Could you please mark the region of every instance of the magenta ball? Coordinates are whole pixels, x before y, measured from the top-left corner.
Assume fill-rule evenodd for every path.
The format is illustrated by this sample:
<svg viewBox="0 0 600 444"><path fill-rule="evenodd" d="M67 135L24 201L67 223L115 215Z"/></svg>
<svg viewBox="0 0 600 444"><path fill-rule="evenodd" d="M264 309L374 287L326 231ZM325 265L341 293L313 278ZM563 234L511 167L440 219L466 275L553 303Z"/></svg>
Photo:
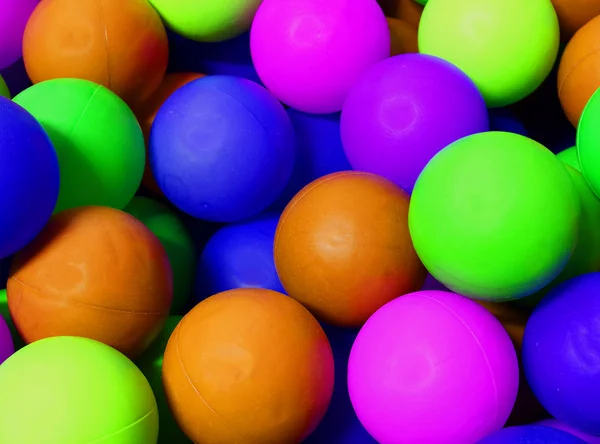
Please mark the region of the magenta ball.
<svg viewBox="0 0 600 444"><path fill-rule="evenodd" d="M40 0L0 0L0 70L10 66L22 56L22 39L26 24L29 17Z"/></svg>
<svg viewBox="0 0 600 444"><path fill-rule="evenodd" d="M600 437L590 435L580 431L564 423L553 418L540 421L535 425L537 425L549 427L567 432L581 439L589 444L600 444Z"/></svg>
<svg viewBox="0 0 600 444"><path fill-rule="evenodd" d="M352 404L362 425L381 444L398 444L473 443L499 429L504 425L515 403L519 379L519 372L516 353L507 332L492 314L474 301L453 293L433 290L412 293L393 300L374 313L361 329L353 345L348 365L348 388Z"/></svg>
<svg viewBox="0 0 600 444"><path fill-rule="evenodd" d="M0 364L13 354L15 350L14 346L14 342L9 328L7 323L4 318L0 316Z"/></svg>
<svg viewBox="0 0 600 444"><path fill-rule="evenodd" d="M300 111L316 114L339 112L351 87L365 70L390 55L390 34L385 16L376 0L264 0L257 12L251 28L251 51L252 59L260 79L269 90L284 103Z"/></svg>
<svg viewBox="0 0 600 444"><path fill-rule="evenodd" d="M421 54L403 54L382 61L369 69L351 89L342 110L341 121L341 132L344 149L350 163L354 169L374 173L385 177L410 193L417 178L425 166L438 152L451 143L465 136L489 130L489 122L485 101L472 80L456 66L437 57Z"/></svg>

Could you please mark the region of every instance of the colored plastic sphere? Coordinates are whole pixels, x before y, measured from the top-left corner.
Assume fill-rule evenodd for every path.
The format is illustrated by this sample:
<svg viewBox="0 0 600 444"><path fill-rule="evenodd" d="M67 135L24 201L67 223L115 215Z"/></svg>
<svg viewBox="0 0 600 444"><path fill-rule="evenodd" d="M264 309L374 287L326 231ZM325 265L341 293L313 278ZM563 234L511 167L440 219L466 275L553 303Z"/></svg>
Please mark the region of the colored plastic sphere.
<svg viewBox="0 0 600 444"><path fill-rule="evenodd" d="M571 444L586 444L581 439L564 431L548 427L536 425L509 427L495 432L484 439L480 440L477 444Z"/></svg>
<svg viewBox="0 0 600 444"><path fill-rule="evenodd" d="M248 80L229 76L210 76L190 83L174 92L157 113L150 136L150 163L157 182L168 199L181 210L197 218L218 222L231 222L252 217L267 208L281 194L291 175L296 153L293 127L282 105L262 87Z"/></svg>
<svg viewBox="0 0 600 444"><path fill-rule="evenodd" d="M285 295L267 289L238 289L212 296L200 303L185 316L173 333L166 348L163 365L163 382L171 410L185 433L195 442L224 442L299 443L313 431L324 416L330 402L334 380L333 356L328 340L320 325L303 306Z"/></svg>
<svg viewBox="0 0 600 444"><path fill-rule="evenodd" d="M576 145L571 147L566 149L562 151L557 154L557 158L567 165L568 165L581 173L581 168L578 155L577 149Z"/></svg>
<svg viewBox="0 0 600 444"><path fill-rule="evenodd" d="M164 27L159 16L151 5L145 0L44 0L35 10L27 24L23 39L23 56L29 76L34 83L57 78L81 78L100 84L110 89L130 104L145 100L158 87L166 71L168 60L168 41Z"/></svg>
<svg viewBox="0 0 600 444"><path fill-rule="evenodd" d="M439 58L421 54L406 54L386 59L372 67L351 89L342 111L341 120L341 131L345 152L354 169L371 172L385 177L410 193L419 174L432 157L449 144L465 136L490 129L485 101L472 81L455 66Z"/></svg>
<svg viewBox="0 0 600 444"><path fill-rule="evenodd" d="M298 193L286 208L280 219L275 239L274 258L279 277L288 294L303 304L322 320L336 326L360 326L379 308L396 297L420 289L425 279L426 273L414 250L408 230L408 196L391 182L379 176L360 172L341 172L326 176L311 183Z"/></svg>
<svg viewBox="0 0 600 444"><path fill-rule="evenodd" d="M274 239L277 226L279 219L279 215L272 215L258 218L250 221L226 226L222 228L213 235L206 245L199 259L196 282L196 300L201 300L218 293L237 288L263 288L285 293L275 268L273 255Z"/></svg>
<svg viewBox="0 0 600 444"><path fill-rule="evenodd" d="M391 43L391 56L394 56L407 53L418 53L418 33L416 28L408 22L393 18L386 17L390 31Z"/></svg>
<svg viewBox="0 0 600 444"><path fill-rule="evenodd" d="M378 0L387 18L388 17L392 17L406 22L412 26L417 30L423 10L423 6L414 0Z"/></svg>
<svg viewBox="0 0 600 444"><path fill-rule="evenodd" d="M158 111L164 103L173 93L177 89L194 80L204 77L204 74L196 73L175 73L171 74L167 74L161 84L148 100L137 106L134 110L142 129L147 146L152 125ZM144 175L141 182L150 190L159 195L163 195L155 180L151 170L149 162L147 162L145 168Z"/></svg>
<svg viewBox="0 0 600 444"><path fill-rule="evenodd" d="M5 81L1 75L0 77L0 96L10 99L11 98L11 94L9 89Z"/></svg>
<svg viewBox="0 0 600 444"><path fill-rule="evenodd" d="M498 131L509 132L526 136L528 136L528 132L521 121L517 117L509 108L493 108L495 109L490 109L488 113L490 122L490 131Z"/></svg>
<svg viewBox="0 0 600 444"><path fill-rule="evenodd" d="M564 431L581 439L588 444L600 444L600 437L586 434L555 419L548 419L537 422L535 425L544 426Z"/></svg>
<svg viewBox="0 0 600 444"><path fill-rule="evenodd" d="M370 66L390 56L390 34L384 14L375 0L329 0L325 2L319 0L295 1L265 0L257 11L251 30L251 51L254 64L259 76L267 88L284 103L303 112L322 114L339 112L351 87Z"/></svg>
<svg viewBox="0 0 600 444"><path fill-rule="evenodd" d="M529 320L525 332L523 348L523 363L527 379L534 393L540 402L553 417L584 432L594 435L600 435L600 407L597 402L600 386L597 376L600 359L600 350L597 338L597 319L600 312L600 302L597 297L600 286L600 273L595 272L579 276L565 282L553 289L537 306Z"/></svg>
<svg viewBox="0 0 600 444"><path fill-rule="evenodd" d="M158 435L158 416L155 398L147 381L139 369L121 353L101 343L81 337L53 337L36 342L18 351L0 367L0 442L17 443L67 444L100 442L104 444L140 444L155 443Z"/></svg>
<svg viewBox="0 0 600 444"><path fill-rule="evenodd" d="M431 274L450 289L466 296L493 301L516 299L532 294L550 282L562 271L576 245L580 215L580 206L577 192L565 167L555 155L537 142L516 134L501 132L488 132L465 137L442 150L426 167L417 182L412 195L409 216L410 231L417 253Z"/></svg>
<svg viewBox="0 0 600 444"><path fill-rule="evenodd" d="M474 442L503 426L513 407L518 389L518 368L517 357L509 336L495 317L480 305L464 297L449 292L425 291L405 295L390 302L377 311L363 326L352 348L348 368L348 386L351 400L358 416L364 426L378 442L387 444L432 443L461 443Z"/></svg>
<svg viewBox="0 0 600 444"><path fill-rule="evenodd" d="M157 10L168 28L187 38L198 41L221 41L230 39L241 34L249 29L257 9L262 0L236 0L225 2L218 0L211 0L199 2L195 0L149 0L151 5Z"/></svg>
<svg viewBox="0 0 600 444"><path fill-rule="evenodd" d="M182 444L191 443L178 426L169 408L163 386L162 381L162 370L164 353L168 341L172 333L182 318L181 316L169 316L162 331L152 344L135 362L148 380L155 395L158 407L159 425L159 444Z"/></svg>
<svg viewBox="0 0 600 444"><path fill-rule="evenodd" d="M566 42L583 26L592 19L600 14L600 3L595 0L552 0L552 2L557 14L560 26L561 40Z"/></svg>
<svg viewBox="0 0 600 444"><path fill-rule="evenodd" d="M8 305L8 301L6 289L2 289L0 292L0 314L3 319L8 327L11 335L14 346L14 350L18 350L26 345L17 330L12 319Z"/></svg>
<svg viewBox="0 0 600 444"><path fill-rule="evenodd" d="M166 252L171 266L173 279L173 299L170 312L174 314L182 314L192 293L196 261L196 253L193 241L185 226L177 214L161 203L145 197L134 197L124 211L139 219L161 242Z"/></svg>
<svg viewBox="0 0 600 444"><path fill-rule="evenodd" d="M36 84L15 96L14 101L30 112L44 128L50 137L57 152L60 166L60 191L55 211L88 205L101 205L122 209L132 199L140 184L144 168L144 139L138 123L133 113L121 99L105 87L85 80L75 79L56 79Z"/></svg>
<svg viewBox="0 0 600 444"><path fill-rule="evenodd" d="M168 315L172 299L172 278L167 256L159 240L140 221L121 211L105 207L83 207L62 212L54 216L38 237L15 256L7 288L9 308L14 322L23 339L28 343L52 336L83 336L103 342L132 357L144 351L161 330Z"/></svg>
<svg viewBox="0 0 600 444"><path fill-rule="evenodd" d="M0 320L0 364L2 364L8 357L14 353L15 347L13 339L9 325L7 321L6 322L3 317Z"/></svg>
<svg viewBox="0 0 600 444"><path fill-rule="evenodd" d="M600 141L600 134L597 129L598 118L600 118L600 88L591 98L585 108L578 126L577 133L577 150L581 171L588 182L593 192L600 197L600 153L597 148Z"/></svg>
<svg viewBox="0 0 600 444"><path fill-rule="evenodd" d="M6 98L0 96L0 188L2 192L0 199L0 211L2 215L0 226L0 258L6 258L21 249L40 232L49 219L56 204L59 190L59 167L56 153L48 136L34 117L18 105Z"/></svg>
<svg viewBox="0 0 600 444"><path fill-rule="evenodd" d="M40 0L1 0L0 3L0 28L2 31L0 38L0 69L3 69L11 65L21 57L22 53L22 43L23 35L28 19Z"/></svg>
<svg viewBox="0 0 600 444"><path fill-rule="evenodd" d="M567 117L573 126L577 128L583 111L592 96L600 86L600 42L600 17L596 17L590 21L578 31L568 43L561 57L557 78L558 94L563 109Z"/></svg>
<svg viewBox="0 0 600 444"><path fill-rule="evenodd" d="M550 0L530 0L524 3L520 0L448 0L429 2L424 10L419 27L419 48L421 52L443 58L455 64L473 79L490 107L501 107L518 101L529 95L540 85L550 72L557 56L559 44L559 26L555 11ZM530 38L534 33L535 39Z"/></svg>

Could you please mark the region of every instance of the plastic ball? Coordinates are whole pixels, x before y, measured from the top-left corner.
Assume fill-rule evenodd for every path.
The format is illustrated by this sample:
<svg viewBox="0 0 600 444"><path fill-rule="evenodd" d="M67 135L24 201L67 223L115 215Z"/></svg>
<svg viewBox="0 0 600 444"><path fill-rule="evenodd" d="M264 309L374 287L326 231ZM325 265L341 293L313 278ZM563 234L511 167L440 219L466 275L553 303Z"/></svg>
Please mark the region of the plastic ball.
<svg viewBox="0 0 600 444"><path fill-rule="evenodd" d="M211 76L194 81L175 91L160 109L155 119L150 136L150 164L157 182L167 198L181 210L197 218L218 222L231 222L252 217L270 206L284 189L292 173L296 152L293 127L282 105L262 87L248 80L229 76Z"/></svg>
<svg viewBox="0 0 600 444"><path fill-rule="evenodd" d="M57 156L53 146L45 131L35 118L20 106L6 98L0 96L0 188L2 192L0 200L0 211L2 215L0 226L0 258L6 258L21 249L39 233L50 218L57 201L59 190L59 168Z"/></svg>
<svg viewBox="0 0 600 444"><path fill-rule="evenodd" d="M571 167L580 172L581 172L581 168L578 155L577 149L576 145L566 149L561 151L562 152L557 153L557 158L567 165Z"/></svg>
<svg viewBox="0 0 600 444"><path fill-rule="evenodd" d="M222 228L211 237L201 254L198 265L196 283L196 300L199 301L218 293L238 288L264 288L284 293L285 291L279 279L275 268L273 255L274 239L277 226L279 219L279 215L269 215L246 222L228 225Z"/></svg>
<svg viewBox="0 0 600 444"><path fill-rule="evenodd" d="M540 402L553 417L588 434L600 436L600 407L597 402L600 385L597 377L600 360L600 349L597 337L597 319L600 312L600 303L596 297L600 288L600 273L596 272L579 276L565 282L553 289L537 306L530 318L525 331L523 347L523 363L527 379L534 393Z"/></svg>
<svg viewBox="0 0 600 444"><path fill-rule="evenodd" d="M192 293L196 260L196 250L192 239L181 219L165 205L149 198L139 196L134 198L123 210L139 220L159 239L167 254L172 271L173 283L173 298L170 313L175 314L182 314Z"/></svg>
<svg viewBox="0 0 600 444"><path fill-rule="evenodd" d="M345 152L354 169L381 175L410 193L418 176L432 157L449 144L465 136L490 129L485 101L472 81L455 66L439 58L421 54L406 54L387 59L372 67L351 89L342 111L341 120L341 133Z"/></svg>
<svg viewBox="0 0 600 444"><path fill-rule="evenodd" d="M39 0L0 0L0 10L3 12L0 15L0 28L2 32L0 39L0 69L3 69L11 65L21 57L22 53L22 42L24 30L28 20L31 14L39 2Z"/></svg>
<svg viewBox="0 0 600 444"><path fill-rule="evenodd" d="M6 322L3 317L0 320L0 364L2 364L8 357L14 353L15 349L13 338L7 320Z"/></svg>
<svg viewBox="0 0 600 444"><path fill-rule="evenodd" d="M565 167L552 152L533 140L516 134L501 132L487 132L466 137L452 144L437 154L424 169L415 186L412 196L409 215L409 227L416 251L426 267L433 276L453 291L470 297L494 301L517 299L530 295L552 281L564 268L576 244L581 210L577 192Z"/></svg>
<svg viewBox="0 0 600 444"><path fill-rule="evenodd" d="M600 437L588 435L553 418L540 421L535 424L536 425L548 427L564 431L581 439L588 444L600 444Z"/></svg>
<svg viewBox="0 0 600 444"><path fill-rule="evenodd" d="M561 58L557 76L557 83L559 99L566 116L574 127L578 127L582 113L588 102L600 86L600 75L599 71L600 59L600 16L590 21L577 31L566 47Z"/></svg>
<svg viewBox="0 0 600 444"><path fill-rule="evenodd" d="M600 153L597 148L600 138L600 134L597 129L597 123L600 116L600 88L591 98L586 106L581 118L577 131L577 136L576 145L580 168L590 187L595 194L600 197Z"/></svg>
<svg viewBox="0 0 600 444"><path fill-rule="evenodd" d="M14 350L18 350L22 348L26 345L17 330L12 319L8 305L8 301L6 289L0 289L0 314L7 326L10 332L14 346Z"/></svg>
<svg viewBox="0 0 600 444"><path fill-rule="evenodd" d="M299 443L313 431L323 417L330 403L334 379L333 356L327 337L319 324L304 307L289 297L267 289L237 289L210 297L199 304L184 317L171 336L166 349L163 364L163 382L171 410L185 433L195 442L224 442Z"/></svg>
<svg viewBox="0 0 600 444"><path fill-rule="evenodd" d="M600 15L600 3L595 0L552 0L552 2L557 14L560 26L561 40L567 42L578 30L595 17Z"/></svg>
<svg viewBox="0 0 600 444"><path fill-rule="evenodd" d="M257 11L251 30L251 51L254 64L260 78L267 88L280 100L291 107L304 112L322 114L339 112L351 87L370 66L390 56L390 34L384 14L375 0L331 0L324 2L319 0L291 1L265 0Z"/></svg>
<svg viewBox="0 0 600 444"><path fill-rule="evenodd" d="M556 444L583 444L586 442L579 438L564 431L548 427L536 425L509 427L498 431L479 441L477 444L545 444L549 443Z"/></svg>
<svg viewBox="0 0 600 444"><path fill-rule="evenodd" d="M491 131L498 131L509 132L526 136L528 136L528 132L524 125L509 108L496 108L488 110L488 114L490 122L489 126Z"/></svg>
<svg viewBox="0 0 600 444"><path fill-rule="evenodd" d="M0 77L0 96L10 99L11 99L11 94L9 89L3 77L1 75Z"/></svg>
<svg viewBox="0 0 600 444"><path fill-rule="evenodd" d="M311 183L298 193L286 208L280 219L275 238L274 254L276 269L283 285L289 295L303 304L321 319L333 325L354 327L362 325L377 309L396 297L420 289L427 274L416 254L408 231L408 195L391 182L379 176L360 172L341 172L328 175Z"/></svg>
<svg viewBox="0 0 600 444"><path fill-rule="evenodd" d="M137 117L142 129L147 146L148 144L151 128L157 113L160 108L164 103L177 89L194 80L204 77L204 74L196 73L174 73L166 75L162 83L149 99L139 105L133 110ZM146 165L142 182L148 189L159 195L163 195L155 180L148 161Z"/></svg>
<svg viewBox="0 0 600 444"><path fill-rule="evenodd" d="M100 205L123 209L133 197L139 187L144 169L144 142L143 135L135 116L126 104L107 88L89 81L77 79L56 79L37 84L21 92L13 101L22 106L39 121L50 137L57 152L60 166L60 191L55 212L71 208L89 205Z"/></svg>
<svg viewBox="0 0 600 444"><path fill-rule="evenodd" d="M138 444L155 443L158 435L158 418L156 402L149 384L139 369L122 354L110 347L89 339L78 337L53 337L36 342L20 350L0 366L0 442L57 444L102 442L108 444Z"/></svg>
<svg viewBox="0 0 600 444"><path fill-rule="evenodd" d="M414 0L378 0L387 18L388 17L392 17L406 22L412 26L417 30L423 10L423 6Z"/></svg>
<svg viewBox="0 0 600 444"><path fill-rule="evenodd" d="M182 318L181 316L169 316L162 331L148 349L136 360L136 364L140 369L147 379L155 395L158 407L159 429L158 444L182 444L191 443L178 426L169 408L162 382L162 370L164 354L169 338Z"/></svg>
<svg viewBox="0 0 600 444"><path fill-rule="evenodd" d="M104 342L132 358L144 351L161 330L168 315L172 299L172 279L168 258L160 242L142 222L121 211L105 207L83 207L62 212L54 216L37 238L15 256L7 288L9 309L18 331L27 343L53 336L81 336Z"/></svg>
<svg viewBox="0 0 600 444"><path fill-rule="evenodd" d="M165 73L168 62L168 41L164 27L159 16L152 6L145 0L44 0L35 10L27 24L23 39L23 55L28 75L34 83L57 78L81 78L100 84L110 89L130 104L146 100L159 85Z"/></svg>
<svg viewBox="0 0 600 444"><path fill-rule="evenodd" d="M518 368L517 357L510 339L503 327L491 313L477 303L453 293L437 291L425 291L405 295L386 304L365 323L352 347L348 367L348 388L354 408L363 425L378 442L387 444L432 443L472 443L503 426L514 404L518 387Z"/></svg>
<svg viewBox="0 0 600 444"><path fill-rule="evenodd" d="M422 53L434 55L445 59L457 66L473 79L490 107L501 107L519 101L533 92L549 74L557 56L559 44L559 26L555 11L550 0L530 0L526 2L519 0L448 0L429 2L424 10L419 27L419 48Z"/></svg>
<svg viewBox="0 0 600 444"><path fill-rule="evenodd" d="M225 2L218 0L211 0L199 2L195 0L149 0L151 5L156 9L168 28L187 38L198 41L219 41L228 40L241 34L249 29L257 9L263 0L236 0Z"/></svg>
<svg viewBox="0 0 600 444"><path fill-rule="evenodd" d="M390 31L391 43L391 56L394 56L407 53L418 53L418 35L417 28L405 21L393 18L386 17Z"/></svg>

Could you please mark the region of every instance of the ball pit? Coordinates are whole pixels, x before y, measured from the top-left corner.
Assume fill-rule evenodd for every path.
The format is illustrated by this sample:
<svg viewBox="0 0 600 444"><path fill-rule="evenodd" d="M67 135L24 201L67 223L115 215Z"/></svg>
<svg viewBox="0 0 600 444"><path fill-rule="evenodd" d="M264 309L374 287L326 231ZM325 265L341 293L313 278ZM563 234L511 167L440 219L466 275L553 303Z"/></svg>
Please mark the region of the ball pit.
<svg viewBox="0 0 600 444"><path fill-rule="evenodd" d="M442 150L426 167L417 182L412 195L409 216L410 233L417 253L431 274L453 291L476 298L497 301L516 299L532 294L553 280L564 268L576 244L581 209L576 190L565 167L549 150L532 140L516 134L499 132L488 132L465 137ZM541 249L545 252L543 256L536 255Z"/></svg>
<svg viewBox="0 0 600 444"><path fill-rule="evenodd" d="M282 105L263 88L250 81L232 76L210 76L193 82L175 91L160 109L154 121L150 137L150 164L158 184L167 198L181 210L197 218L218 222L233 222L254 216L271 205L284 189L291 175L296 153L293 127Z"/></svg>
<svg viewBox="0 0 600 444"><path fill-rule="evenodd" d="M342 110L341 119L341 133L345 152L354 169L369 172L383 176L410 193L418 176L432 157L449 144L465 136L489 130L489 124L485 102L473 82L461 71L453 65L439 58L421 54L407 54L389 58L372 67L352 87ZM435 125L436 131L427 131Z"/></svg>
<svg viewBox="0 0 600 444"><path fill-rule="evenodd" d="M3 12L0 15L0 29L2 29L2 35L0 38L0 70L10 66L20 58L22 54L22 42L24 30L28 20L31 14L39 2L39 0L2 0L0 3L0 10Z"/></svg>
<svg viewBox="0 0 600 444"><path fill-rule="evenodd" d="M126 443L137 444L156 442L158 431L158 416L155 398L148 382L138 368L122 354L108 346L93 340L79 337L54 337L38 341L18 351L0 366L0 389L3 395L0 400L0 442L13 443L37 443L54 444L104 442L108 444Z"/></svg>
<svg viewBox="0 0 600 444"><path fill-rule="evenodd" d="M490 107L502 107L521 100L533 92L549 74L557 56L559 44L559 26L555 11L549 0L531 0L524 3L520 0L446 0L429 2L423 12L419 26L419 49L423 53L440 57L453 63L473 79ZM537 38L529 38L533 32Z"/></svg>
<svg viewBox="0 0 600 444"><path fill-rule="evenodd" d="M583 444L586 442L581 439L562 430L543 426L533 425L535 426L527 426L511 427L500 430L489 436L479 441L478 444L543 444L547 443L560 444Z"/></svg>
<svg viewBox="0 0 600 444"><path fill-rule="evenodd" d="M101 205L122 209L132 199L140 184L144 168L144 138L133 112L119 97L103 86L82 79L55 79L36 84L17 95L13 100L32 114L44 128L52 141L57 153L60 167L60 190L55 212L87 205Z"/></svg>
<svg viewBox="0 0 600 444"><path fill-rule="evenodd" d="M289 1L265 0L258 9L250 32L252 59L261 80L270 91L284 103L300 111L322 114L337 112L341 110L349 90L353 84L367 68L390 55L390 35L385 16L375 0L329 0L325 2L319 0Z"/></svg>
<svg viewBox="0 0 600 444"><path fill-rule="evenodd" d="M144 351L160 331L168 315L172 299L172 277L167 255L159 240L139 221L126 213L106 207L81 207L56 214L37 238L17 254L13 262L7 288L9 308L16 327L27 344L51 336L82 336L97 340L114 347L128 356L134 357Z"/></svg>
<svg viewBox="0 0 600 444"><path fill-rule="evenodd" d="M57 78L81 78L100 84L110 89L130 104L145 100L159 85L165 73L168 61L168 43L166 33L160 18L152 6L145 0L43 0L35 10L27 24L23 38L23 55L28 75L34 83Z"/></svg>
<svg viewBox="0 0 600 444"><path fill-rule="evenodd" d="M452 442L474 442L503 426L513 407L518 389L518 365L514 348L504 328L492 314L476 303L453 293L436 291L425 291L406 295L388 303L375 313L362 328L352 348L348 369L348 387L352 402L361 422L376 440L381 443Z"/></svg>
<svg viewBox="0 0 600 444"><path fill-rule="evenodd" d="M175 417L185 433L195 442L245 442L249 436L256 442L299 443L313 431L325 414L331 398L333 386L333 356L327 337L318 323L307 310L294 300L274 291L262 289L238 289L213 296L200 303L185 316L173 333L166 348L163 365L163 381L167 398Z"/></svg>
<svg viewBox="0 0 600 444"><path fill-rule="evenodd" d="M402 190L386 179L372 174L357 172L340 172L325 176L308 185L290 202L281 216L275 238L274 255L276 268L284 288L291 297L301 302L322 320L337 326L359 327L381 306L400 295L418 290L423 284L426 273L414 250L408 231L407 218L409 198Z"/></svg>

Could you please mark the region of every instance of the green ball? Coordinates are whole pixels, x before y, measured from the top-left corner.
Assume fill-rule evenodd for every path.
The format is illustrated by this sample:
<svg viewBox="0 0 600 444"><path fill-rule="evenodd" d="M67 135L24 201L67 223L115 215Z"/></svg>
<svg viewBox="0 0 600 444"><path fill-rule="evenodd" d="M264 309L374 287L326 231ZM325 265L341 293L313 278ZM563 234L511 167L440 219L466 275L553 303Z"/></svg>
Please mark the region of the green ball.
<svg viewBox="0 0 600 444"><path fill-rule="evenodd" d="M0 366L0 442L15 444L77 444L88 443L117 444L147 444L156 443L158 434L158 416L155 398L148 382L140 370L123 355L111 347L90 339L77 337L52 337L34 342L15 353Z"/></svg>
<svg viewBox="0 0 600 444"><path fill-rule="evenodd" d="M2 96L6 98L11 98L11 94L9 89L5 81L1 75L0 78L0 96Z"/></svg>
<svg viewBox="0 0 600 444"><path fill-rule="evenodd" d="M530 295L552 281L564 268L574 248L579 228L580 206L576 190L565 167L553 153L538 143L521 135L502 132L486 132L472 135L459 140L445 148L428 163L415 184L409 210L409 227L416 252L432 275L452 290L469 297L493 301L505 301Z"/></svg>
<svg viewBox="0 0 600 444"><path fill-rule="evenodd" d="M420 21L418 33L418 44L421 53L437 56L454 64L462 70L475 82L489 107L501 107L518 101L529 95L540 85L550 72L556 59L559 46L559 26L555 10L550 0L444 0L429 2L425 8Z"/></svg>
<svg viewBox="0 0 600 444"><path fill-rule="evenodd" d="M577 137L576 144L581 170L590 187L595 194L600 197L600 151L598 148L600 145L600 128L598 124L600 121L600 88L592 96L588 102L581 116L577 130Z"/></svg>
<svg viewBox="0 0 600 444"><path fill-rule="evenodd" d="M106 88L86 80L74 79L55 79L36 84L17 95L13 100L22 106L36 118L50 136L58 155L61 180L59 195L55 213L69 208L91 205L106 206L121 209L132 199L140 185L145 165L145 145L143 133L134 114L118 96Z"/></svg>
<svg viewBox="0 0 600 444"><path fill-rule="evenodd" d="M415 0L417 4L418 3L422 5L426 5L428 2L428 0Z"/></svg>
<svg viewBox="0 0 600 444"><path fill-rule="evenodd" d="M196 253L193 241L183 223L174 212L164 205L154 200L144 197L134 197L124 210L145 224L161 242L167 254L171 265L173 276L173 301L171 309L171 314L182 314L191 295L193 287L196 264Z"/></svg>
<svg viewBox="0 0 600 444"><path fill-rule="evenodd" d="M167 320L163 330L152 344L136 362L138 366L148 380L153 390L156 397L159 413L159 438L158 442L161 444L191 444L191 442L181 430L177 424L170 410L164 390L162 382L162 369L164 353L169 339L172 333L182 318L182 316L170 316Z"/></svg>
<svg viewBox="0 0 600 444"><path fill-rule="evenodd" d="M148 0L157 11L167 27L178 34L195 41L216 42L231 39L243 33L249 29L255 14L263 0L230 0L226 1L220 0Z"/></svg>
<svg viewBox="0 0 600 444"><path fill-rule="evenodd" d="M26 345L24 341L21 337L17 330L9 310L7 297L7 293L6 289L0 289L0 314L4 319L8 326L12 336L15 348L16 351L22 348Z"/></svg>
<svg viewBox="0 0 600 444"><path fill-rule="evenodd" d="M579 172L581 172L581 168L578 155L576 146L573 146L562 151L557 154L557 158L567 165L573 168Z"/></svg>

